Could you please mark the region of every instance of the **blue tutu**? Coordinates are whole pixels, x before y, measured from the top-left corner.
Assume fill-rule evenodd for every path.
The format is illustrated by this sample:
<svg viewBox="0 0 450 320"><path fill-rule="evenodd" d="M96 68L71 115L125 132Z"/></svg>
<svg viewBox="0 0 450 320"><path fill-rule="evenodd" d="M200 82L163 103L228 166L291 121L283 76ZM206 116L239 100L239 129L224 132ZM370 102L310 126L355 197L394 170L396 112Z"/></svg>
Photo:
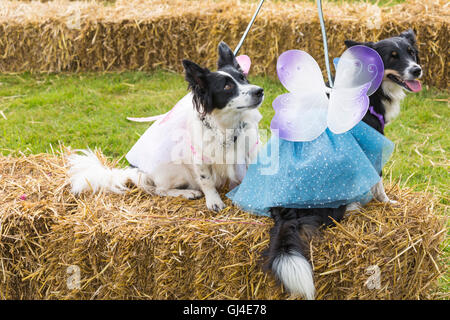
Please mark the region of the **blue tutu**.
<svg viewBox="0 0 450 320"><path fill-rule="evenodd" d="M227 195L233 202L244 210L261 215L269 215L269 208L281 206L288 208L334 208L354 202L368 203L372 197L370 190L380 179L379 175L382 168L392 153L394 147L393 143L371 127L361 121L351 130L342 134L334 134L328 129L315 140L308 142L294 142L281 139L273 135L271 139L258 154L257 162L249 166L246 176L240 185L232 190Z"/></svg>

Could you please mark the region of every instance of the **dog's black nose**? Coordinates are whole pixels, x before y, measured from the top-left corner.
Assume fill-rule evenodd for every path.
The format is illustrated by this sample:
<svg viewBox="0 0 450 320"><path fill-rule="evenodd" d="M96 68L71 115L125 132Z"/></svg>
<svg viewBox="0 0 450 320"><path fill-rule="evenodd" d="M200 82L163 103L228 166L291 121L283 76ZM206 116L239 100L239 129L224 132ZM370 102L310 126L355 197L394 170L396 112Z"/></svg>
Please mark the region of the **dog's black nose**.
<svg viewBox="0 0 450 320"><path fill-rule="evenodd" d="M259 98L263 96L264 94L264 90L261 88L257 89L253 92L253 95Z"/></svg>
<svg viewBox="0 0 450 320"><path fill-rule="evenodd" d="M410 70L410 71L413 76L418 77L419 77L422 71L421 67L420 66L416 66L414 67Z"/></svg>

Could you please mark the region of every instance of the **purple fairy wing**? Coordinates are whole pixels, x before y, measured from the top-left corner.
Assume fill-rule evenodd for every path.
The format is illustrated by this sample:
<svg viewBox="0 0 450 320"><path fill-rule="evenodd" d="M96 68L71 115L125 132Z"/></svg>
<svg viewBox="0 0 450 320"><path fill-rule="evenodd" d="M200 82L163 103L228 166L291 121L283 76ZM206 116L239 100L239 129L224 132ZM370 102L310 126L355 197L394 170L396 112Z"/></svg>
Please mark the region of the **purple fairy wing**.
<svg viewBox="0 0 450 320"><path fill-rule="evenodd" d="M360 45L356 45L346 50L340 58L337 65L336 76L333 89L348 88L357 87L367 83L371 84L368 90L367 95L369 96L377 90L382 81L384 73L384 67L382 59L376 51L368 47Z"/></svg>
<svg viewBox="0 0 450 320"><path fill-rule="evenodd" d="M295 93L289 93L278 96L273 102L273 107L275 110L275 115L271 122L271 130L275 129L279 130L279 137L285 140L294 141L312 141L323 133L327 126L327 121L328 99L324 91L320 92Z"/></svg>
<svg viewBox="0 0 450 320"><path fill-rule="evenodd" d="M330 95L330 101L327 122L329 129L336 134L343 133L351 129L362 120L369 107L369 100L368 96L375 92L381 84L384 72L384 68L382 60L378 53L374 50L365 46L355 46L346 50L339 60L337 67L336 76L333 88Z"/></svg>
<svg viewBox="0 0 450 320"><path fill-rule="evenodd" d="M275 115L271 122L271 130L279 130L279 137L286 140L293 141L312 141L325 131L327 125L326 121L327 117L328 99L325 93L325 86L320 68L314 59L308 53L298 50L290 50L282 54L279 58L277 64L277 70L280 81L290 92L279 96L273 101L273 107L275 111Z"/></svg>
<svg viewBox="0 0 450 320"><path fill-rule="evenodd" d="M362 120L368 109L369 105L369 99L367 95L367 91L370 86L370 82L355 88L344 88L337 90L332 90L330 97L327 120L327 125L330 130L335 133L338 134L346 132L351 129Z"/></svg>
<svg viewBox="0 0 450 320"><path fill-rule="evenodd" d="M281 54L277 62L277 72L279 79L283 86L291 92L323 92L325 89L325 85L320 68L316 61L306 52L299 50L290 50Z"/></svg>

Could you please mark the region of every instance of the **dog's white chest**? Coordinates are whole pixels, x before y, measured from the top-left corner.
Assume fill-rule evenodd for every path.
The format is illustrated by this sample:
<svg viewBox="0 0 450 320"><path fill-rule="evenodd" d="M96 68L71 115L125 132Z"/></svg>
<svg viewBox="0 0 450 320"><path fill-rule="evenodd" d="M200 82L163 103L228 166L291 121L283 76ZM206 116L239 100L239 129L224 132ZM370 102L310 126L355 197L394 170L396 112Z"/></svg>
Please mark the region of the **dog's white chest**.
<svg viewBox="0 0 450 320"><path fill-rule="evenodd" d="M386 124L390 122L398 116L400 112L400 103L404 98L406 96L402 88L395 84L389 81L382 82L382 88L384 92L388 94L390 100L384 100L382 101L384 105L385 109L385 118Z"/></svg>

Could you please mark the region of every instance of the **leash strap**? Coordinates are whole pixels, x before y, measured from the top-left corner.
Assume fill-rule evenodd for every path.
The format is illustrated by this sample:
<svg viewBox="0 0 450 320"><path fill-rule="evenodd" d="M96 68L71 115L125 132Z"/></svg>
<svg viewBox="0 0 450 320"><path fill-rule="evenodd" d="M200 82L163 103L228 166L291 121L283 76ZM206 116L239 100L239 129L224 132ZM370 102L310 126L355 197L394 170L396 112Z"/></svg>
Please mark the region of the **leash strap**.
<svg viewBox="0 0 450 320"><path fill-rule="evenodd" d="M321 0L317 0L317 5L322 34L323 43L324 47L324 52L326 68L328 76L330 87L331 89L333 86L333 82L332 80L330 66L329 61L329 57L326 32L325 26L322 9L322 2Z"/></svg>
<svg viewBox="0 0 450 320"><path fill-rule="evenodd" d="M237 46L234 51L234 55L236 56L237 55L239 51L253 24L264 2L264 0L261 0L259 3L257 8L253 16L246 29Z"/></svg>

